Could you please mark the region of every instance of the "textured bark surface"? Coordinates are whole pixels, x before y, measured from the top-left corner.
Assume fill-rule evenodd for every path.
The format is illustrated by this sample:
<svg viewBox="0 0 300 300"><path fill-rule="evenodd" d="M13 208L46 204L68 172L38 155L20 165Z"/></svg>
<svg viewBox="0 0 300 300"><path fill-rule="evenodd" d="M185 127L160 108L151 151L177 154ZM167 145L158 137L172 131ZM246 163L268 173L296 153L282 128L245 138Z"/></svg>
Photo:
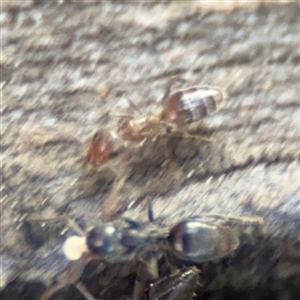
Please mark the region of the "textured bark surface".
<svg viewBox="0 0 300 300"><path fill-rule="evenodd" d="M102 206L111 186L113 174L87 165L85 158L88 146L95 131L100 128L110 131L115 129L116 119L107 115L128 112L127 96L147 115L158 109L166 84L172 76L184 77L195 85L209 84L227 89L229 96L224 108L198 124L199 129L213 136L212 144L188 139L175 139L171 141L176 150L178 168L161 168L164 158L163 146L148 144L132 154L141 159L129 168L121 162L119 166L120 172L132 172L120 194L111 205L111 211L144 221L146 217L145 197L153 198L154 211L159 223L170 224L186 217L208 213L236 216L262 216L265 220L264 231L240 246L235 255L223 261L205 264L202 268L201 279L204 287L198 292L198 299L296 299L300 284L299 200L300 196L299 161L299 61L299 3L233 3L224 5L193 2L149 3L145 5L136 3L116 4L79 3L49 4L38 1L10 2L2 3L1 20L2 50L1 73L1 150L2 154L1 211L1 284L4 299L38 299L45 286L61 275L67 264L60 250L65 226L39 226L29 231L24 222L29 217L50 218L65 214L75 219L86 228L101 221ZM76 290L71 289L68 295L74 299Z"/></svg>

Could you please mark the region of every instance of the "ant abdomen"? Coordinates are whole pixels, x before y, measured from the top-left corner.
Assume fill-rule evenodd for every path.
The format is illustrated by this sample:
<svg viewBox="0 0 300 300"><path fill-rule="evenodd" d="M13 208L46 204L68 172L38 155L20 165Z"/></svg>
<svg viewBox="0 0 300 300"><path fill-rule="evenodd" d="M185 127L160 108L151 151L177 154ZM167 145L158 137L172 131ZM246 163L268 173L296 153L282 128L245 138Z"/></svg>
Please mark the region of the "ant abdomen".
<svg viewBox="0 0 300 300"><path fill-rule="evenodd" d="M174 123L178 125L184 125L199 121L219 109L222 104L223 104L226 97L226 93L220 89L216 87L204 86L198 87L191 87L186 89L180 90L172 94L165 100L161 114L161 120L168 123Z"/></svg>
<svg viewBox="0 0 300 300"><path fill-rule="evenodd" d="M239 240L232 230L224 226L217 224L211 224L207 222L202 222L201 220L189 219L181 222L171 228L168 238L169 244L172 254L180 259L187 261L191 261L197 263L212 260L223 257L234 251L239 245Z"/></svg>

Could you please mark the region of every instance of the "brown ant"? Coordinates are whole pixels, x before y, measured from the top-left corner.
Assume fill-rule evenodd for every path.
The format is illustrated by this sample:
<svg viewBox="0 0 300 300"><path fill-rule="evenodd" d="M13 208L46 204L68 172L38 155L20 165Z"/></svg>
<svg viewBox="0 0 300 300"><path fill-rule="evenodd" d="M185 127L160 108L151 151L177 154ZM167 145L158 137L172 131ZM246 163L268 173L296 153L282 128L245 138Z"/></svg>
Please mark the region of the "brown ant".
<svg viewBox="0 0 300 300"><path fill-rule="evenodd" d="M224 102L227 94L222 90L220 88L208 86L195 86L180 90L170 94L171 85L179 78L174 78L167 86L166 92L161 101L162 105L161 111L156 114L141 118L125 117L126 120L122 120L118 129L118 134L122 140L132 142L140 142L150 137L179 134L183 137L190 138L196 138L196 136L189 134L185 127L190 124L200 121L217 110ZM197 136L197 138L207 141L209 141L209 139L203 137ZM179 129L183 126L183 130Z"/></svg>
<svg viewBox="0 0 300 300"><path fill-rule="evenodd" d="M150 139L154 142L158 138L162 138L170 136L177 136L185 138L194 138L206 141L211 142L210 138L189 134L187 126L193 123L200 121L217 110L224 102L227 94L219 88L208 86L196 86L187 88L171 93L171 87L175 81L186 82L186 80L179 78L173 78L167 85L165 93L161 101L162 107L157 113L144 117L135 117L126 115L121 117L116 132L108 134L102 131L98 131L94 136L88 151L87 158L91 163L112 169L116 175L116 179L111 192L104 204L104 218L110 215L112 210L111 201L119 192L128 177L124 175L128 172L120 171L121 167L117 168L111 164L113 159L123 153L122 158L123 163L128 166L127 162L136 159L132 154L132 149L141 147L146 141ZM129 100L128 101L132 110L141 114L139 108ZM174 158L173 149L167 149L166 153L168 158Z"/></svg>
<svg viewBox="0 0 300 300"><path fill-rule="evenodd" d="M146 139L150 137L154 138L158 136L173 135L178 133L184 137L195 138L196 136L190 134L185 130L180 129L180 128L199 121L216 111L224 102L227 94L219 88L208 86L195 86L180 90L170 94L171 87L175 81L185 81L184 79L178 78L172 78L168 84L164 95L161 101L162 105L162 109L157 113L145 117L135 118L132 116L122 116L116 133L110 136L98 131L94 136L88 152L88 161L99 165L109 160L112 155L116 154L114 147L113 138L123 142L124 146L128 146L128 142L138 143L137 146L141 146ZM137 106L129 100L130 106L136 111L140 112ZM208 142L208 139L204 137L197 137Z"/></svg>

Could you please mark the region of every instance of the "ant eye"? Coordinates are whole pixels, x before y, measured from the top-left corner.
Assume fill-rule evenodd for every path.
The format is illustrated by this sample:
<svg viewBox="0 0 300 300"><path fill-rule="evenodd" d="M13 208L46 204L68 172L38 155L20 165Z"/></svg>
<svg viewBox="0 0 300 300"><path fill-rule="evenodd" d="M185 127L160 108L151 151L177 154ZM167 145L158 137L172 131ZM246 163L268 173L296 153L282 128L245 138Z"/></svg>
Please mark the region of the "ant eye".
<svg viewBox="0 0 300 300"><path fill-rule="evenodd" d="M110 154L110 158L114 158L118 156L120 154L116 151L115 151Z"/></svg>
<svg viewBox="0 0 300 300"><path fill-rule="evenodd" d="M167 134L171 134L172 132L172 127L168 126L166 128L166 132Z"/></svg>

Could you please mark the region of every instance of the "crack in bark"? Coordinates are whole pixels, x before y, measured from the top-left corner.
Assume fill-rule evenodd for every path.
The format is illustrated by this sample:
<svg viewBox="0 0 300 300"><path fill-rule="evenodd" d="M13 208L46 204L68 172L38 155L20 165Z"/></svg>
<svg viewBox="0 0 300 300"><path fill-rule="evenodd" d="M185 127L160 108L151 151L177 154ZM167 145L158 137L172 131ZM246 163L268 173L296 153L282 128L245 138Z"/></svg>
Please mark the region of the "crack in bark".
<svg viewBox="0 0 300 300"><path fill-rule="evenodd" d="M221 177L221 176L225 175L229 175L234 173L237 171L244 171L250 168L252 168L260 165L264 165L267 167L275 165L279 165L283 163L292 163L296 161L300 161L300 155L296 156L287 155L285 156L278 156L272 159L268 157L264 156L263 156L259 159L254 160L254 159L250 157L247 161L243 164L232 165L232 166L220 172L207 172L203 175L196 175L195 177L197 180L202 182L213 176L215 178Z"/></svg>

